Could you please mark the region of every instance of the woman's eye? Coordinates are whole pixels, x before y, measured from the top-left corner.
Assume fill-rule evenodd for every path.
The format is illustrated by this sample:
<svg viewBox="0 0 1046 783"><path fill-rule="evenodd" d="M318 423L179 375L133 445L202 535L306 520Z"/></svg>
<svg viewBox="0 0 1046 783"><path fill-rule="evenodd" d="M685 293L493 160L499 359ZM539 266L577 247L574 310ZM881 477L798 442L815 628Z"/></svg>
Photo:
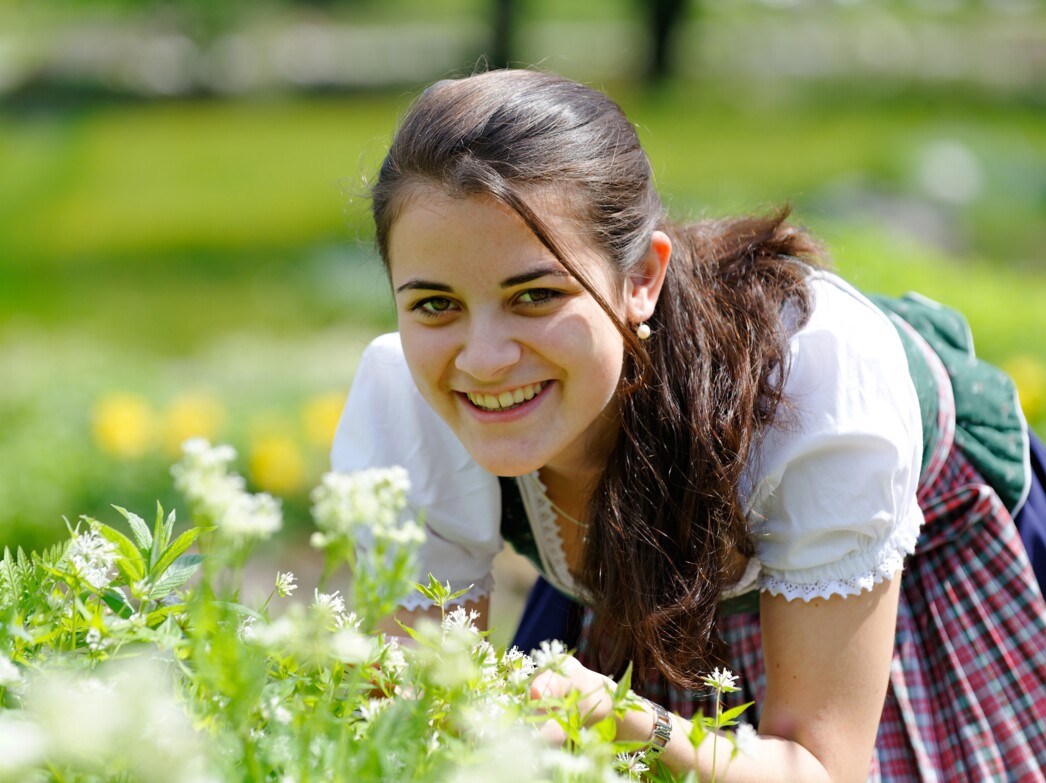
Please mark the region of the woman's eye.
<svg viewBox="0 0 1046 783"><path fill-rule="evenodd" d="M523 304L541 304L546 303L558 297L560 293L550 289L536 288L538 289L530 289L523 292L518 296L517 301Z"/></svg>
<svg viewBox="0 0 1046 783"><path fill-rule="evenodd" d="M445 297L433 297L419 301L413 305L411 309L429 316L438 315L449 311L453 308L454 304L451 300Z"/></svg>

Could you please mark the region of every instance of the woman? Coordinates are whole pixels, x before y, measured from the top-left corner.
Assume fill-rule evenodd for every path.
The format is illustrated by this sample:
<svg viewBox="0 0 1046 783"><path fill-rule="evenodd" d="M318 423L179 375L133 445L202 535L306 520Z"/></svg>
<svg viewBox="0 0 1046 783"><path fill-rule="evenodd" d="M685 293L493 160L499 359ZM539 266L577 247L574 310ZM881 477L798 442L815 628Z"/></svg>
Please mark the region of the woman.
<svg viewBox="0 0 1046 783"><path fill-rule="evenodd" d="M1046 610L1010 516L1029 492L1028 435L1008 380L972 357L959 316L918 299L874 304L826 270L817 243L778 216L678 226L666 220L635 130L604 95L554 75L506 70L436 84L415 101L394 139L372 192L378 247L392 282L401 331L376 340L364 355L334 444L333 463L338 470L396 464L407 466L429 530L421 569L468 591L463 599L484 616L491 591L490 561L505 538L535 561L550 584L584 604L578 653L565 676L546 674L534 687L553 694L579 689L594 721L607 713L601 684L633 661L648 709L627 714L618 737L643 742L673 771L709 772L711 747L691 748L686 718L698 708L699 676L724 659L757 701L759 739L754 753L717 770L721 780L1042 780L1046 739L1037 714L1046 699ZM968 387L994 403L967 428ZM402 608L404 623L432 609L418 601Z"/></svg>

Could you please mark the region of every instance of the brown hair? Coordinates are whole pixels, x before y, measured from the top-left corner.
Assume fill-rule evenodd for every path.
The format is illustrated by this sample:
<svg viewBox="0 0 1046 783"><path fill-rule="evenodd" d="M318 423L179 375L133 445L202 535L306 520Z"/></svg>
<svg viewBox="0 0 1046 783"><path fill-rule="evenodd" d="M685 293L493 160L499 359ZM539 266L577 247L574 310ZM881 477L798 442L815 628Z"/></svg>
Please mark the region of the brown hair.
<svg viewBox="0 0 1046 783"><path fill-rule="evenodd" d="M434 84L413 103L395 136L371 193L378 249L387 265L389 230L419 185L433 185L453 196L491 195L516 211L537 237L600 303L625 337L626 355L620 390L622 427L585 513L591 524L578 579L590 597L595 613L594 637L609 641L601 667L614 674L632 659L640 676L656 668L676 687L695 687L718 654L717 635L720 599L735 556L753 554L737 486L755 440L780 407L789 334L780 314L786 302L793 302L802 323L810 305L803 283L809 264L818 262L819 248L808 235L786 224L787 209L772 215L677 225L665 219L649 163L634 128L618 106L604 94L553 74L509 69ZM655 336L642 344L582 275L527 199L548 189L562 196L594 246L623 276L646 255L655 228L669 233L674 256L650 326Z"/></svg>

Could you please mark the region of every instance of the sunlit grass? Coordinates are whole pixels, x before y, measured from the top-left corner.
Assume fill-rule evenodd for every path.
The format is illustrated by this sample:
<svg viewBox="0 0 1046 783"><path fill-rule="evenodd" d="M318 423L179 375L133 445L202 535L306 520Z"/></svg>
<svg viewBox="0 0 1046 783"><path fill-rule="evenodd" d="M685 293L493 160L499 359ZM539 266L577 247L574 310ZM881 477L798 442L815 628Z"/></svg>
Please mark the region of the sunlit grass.
<svg viewBox="0 0 1046 783"><path fill-rule="evenodd" d="M397 117L411 96L396 94L306 101L176 103L110 107L74 118L9 117L0 121L0 150L6 150L0 188L0 265L122 260L138 268L161 256L276 249L290 253L303 246L370 236L365 179L374 174ZM638 125L666 199L680 213L745 211L784 200L821 209L847 208L833 203L832 185L845 181L878 191L910 192L925 145L939 138L963 143L982 160L984 179L982 197L959 212L975 241L998 251L999 258L1025 258L1043 233L1035 227L1042 208L1029 173L1046 151L1046 132L1029 108L904 99L885 105L866 100L828 106L809 99L800 105L769 102L741 108L692 83L681 83L662 96L619 90L626 109Z"/></svg>

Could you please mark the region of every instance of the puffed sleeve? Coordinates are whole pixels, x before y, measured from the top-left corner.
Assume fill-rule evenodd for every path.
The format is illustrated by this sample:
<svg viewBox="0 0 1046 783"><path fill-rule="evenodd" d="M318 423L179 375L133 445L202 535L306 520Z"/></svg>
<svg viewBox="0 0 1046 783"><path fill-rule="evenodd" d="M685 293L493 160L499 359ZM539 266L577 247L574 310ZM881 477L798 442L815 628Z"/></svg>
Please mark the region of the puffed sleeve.
<svg viewBox="0 0 1046 783"><path fill-rule="evenodd" d="M334 438L331 454L332 469L341 472L400 465L408 471L411 486L408 497L413 513L423 512L426 538L420 553L419 581L426 581L429 572L456 590L472 587L461 600L477 599L489 593L493 585L491 569L493 559L502 546L500 534L500 488L496 477L477 466L449 428L421 396L409 374L398 333L379 336L364 351ZM409 609L427 606L427 600L419 594L408 598L403 605Z"/></svg>
<svg viewBox="0 0 1046 783"><path fill-rule="evenodd" d="M905 556L913 551L923 516L916 500L922 449L921 415L903 348L892 324L864 296L831 274L815 273L810 282L815 304L810 320L792 337L785 387L786 402L754 454L745 480L750 488L748 514L760 565L759 588L789 599L855 595L890 577L902 566Z"/></svg>

